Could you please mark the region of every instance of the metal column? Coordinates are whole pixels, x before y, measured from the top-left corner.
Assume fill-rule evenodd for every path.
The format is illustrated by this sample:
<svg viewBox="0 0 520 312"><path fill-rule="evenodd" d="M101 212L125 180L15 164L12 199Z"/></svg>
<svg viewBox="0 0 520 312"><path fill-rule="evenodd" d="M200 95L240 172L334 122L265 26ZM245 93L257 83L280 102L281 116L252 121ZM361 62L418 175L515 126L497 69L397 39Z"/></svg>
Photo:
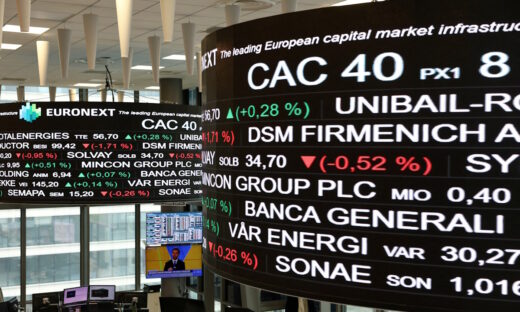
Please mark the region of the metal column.
<svg viewBox="0 0 520 312"><path fill-rule="evenodd" d="M17 98L18 102L24 102L25 100L25 87L23 86L18 86L17 89Z"/></svg>
<svg viewBox="0 0 520 312"><path fill-rule="evenodd" d="M141 279L141 250L140 246L141 242L141 226L140 228L141 220L141 208L140 204L136 204L135 207L135 289L140 291Z"/></svg>
<svg viewBox="0 0 520 312"><path fill-rule="evenodd" d="M174 78L160 78L160 103L177 104L184 104L183 101L182 79ZM161 279L161 296L168 297L179 297L183 296L186 289L186 278L178 278L174 279ZM172 205L170 206L161 206L161 212L180 212L184 210L184 205L180 206Z"/></svg>
<svg viewBox="0 0 520 312"><path fill-rule="evenodd" d="M188 104L183 102L182 79L176 78L160 78L160 103L179 104Z"/></svg>
<svg viewBox="0 0 520 312"><path fill-rule="evenodd" d="M21 307L25 309L26 307L26 296L27 298L26 289L26 284L27 286L26 277L26 249L27 245L26 232L26 226L27 222L26 213L26 208L21 208L20 213L20 272L20 285L21 289L20 302Z"/></svg>
<svg viewBox="0 0 520 312"><path fill-rule="evenodd" d="M214 312L214 301L215 303L214 294L215 291L214 286L215 282L214 281L215 277L213 272L211 272L208 268L204 267L203 271L204 289L204 297L205 311L208 312Z"/></svg>
<svg viewBox="0 0 520 312"><path fill-rule="evenodd" d="M89 260L90 262L90 231L89 210L89 206L81 206L80 209L80 286L88 286L90 278L90 271L89 269L90 265Z"/></svg>
<svg viewBox="0 0 520 312"><path fill-rule="evenodd" d="M79 101L82 102L88 102L88 89L79 89Z"/></svg>

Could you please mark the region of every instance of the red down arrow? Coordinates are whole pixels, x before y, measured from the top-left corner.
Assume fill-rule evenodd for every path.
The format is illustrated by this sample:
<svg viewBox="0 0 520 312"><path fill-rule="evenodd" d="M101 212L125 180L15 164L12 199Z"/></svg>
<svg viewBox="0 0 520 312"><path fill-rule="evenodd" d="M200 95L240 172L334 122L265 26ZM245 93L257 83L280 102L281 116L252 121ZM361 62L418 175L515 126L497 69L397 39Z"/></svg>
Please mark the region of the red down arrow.
<svg viewBox="0 0 520 312"><path fill-rule="evenodd" d="M316 156L301 156L301 158L303 162L307 168L308 170L311 167L316 158Z"/></svg>

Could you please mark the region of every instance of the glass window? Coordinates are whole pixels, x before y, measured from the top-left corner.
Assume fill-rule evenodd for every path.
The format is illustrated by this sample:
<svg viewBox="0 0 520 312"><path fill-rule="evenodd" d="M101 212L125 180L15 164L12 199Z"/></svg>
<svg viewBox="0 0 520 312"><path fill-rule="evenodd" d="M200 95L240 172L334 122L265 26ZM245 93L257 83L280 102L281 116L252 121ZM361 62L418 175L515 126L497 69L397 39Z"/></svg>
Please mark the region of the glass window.
<svg viewBox="0 0 520 312"><path fill-rule="evenodd" d="M26 101L39 102L48 102L50 101L50 97L49 88L47 87L42 87L26 86L25 89L25 99Z"/></svg>
<svg viewBox="0 0 520 312"><path fill-rule="evenodd" d="M141 90L139 96L139 102L142 103L160 103L159 91L143 90Z"/></svg>
<svg viewBox="0 0 520 312"><path fill-rule="evenodd" d="M120 206L102 206L90 208L90 284L112 285L116 285L118 290L126 290L135 289L135 205L124 205Z"/></svg>
<svg viewBox="0 0 520 312"><path fill-rule="evenodd" d="M20 296L20 214L20 210L0 210L0 288L2 288L3 295L7 299L11 297Z"/></svg>
<svg viewBox="0 0 520 312"><path fill-rule="evenodd" d="M17 86L2 85L1 87L0 102L5 103L10 103L17 102Z"/></svg>
<svg viewBox="0 0 520 312"><path fill-rule="evenodd" d="M70 102L71 100L71 92L75 103L76 102L79 101L79 89L77 88L62 88L58 87L56 91L56 102Z"/></svg>
<svg viewBox="0 0 520 312"><path fill-rule="evenodd" d="M146 254L145 250L146 244L146 213L161 212L161 206L153 204L141 204L140 231L140 240L141 274L141 288L143 288L144 284L151 285L156 285L161 283L161 279L146 279Z"/></svg>
<svg viewBox="0 0 520 312"><path fill-rule="evenodd" d="M31 300L31 294L36 293L59 291L65 288L80 286L80 207L68 207L66 208L27 209L27 300Z"/></svg>

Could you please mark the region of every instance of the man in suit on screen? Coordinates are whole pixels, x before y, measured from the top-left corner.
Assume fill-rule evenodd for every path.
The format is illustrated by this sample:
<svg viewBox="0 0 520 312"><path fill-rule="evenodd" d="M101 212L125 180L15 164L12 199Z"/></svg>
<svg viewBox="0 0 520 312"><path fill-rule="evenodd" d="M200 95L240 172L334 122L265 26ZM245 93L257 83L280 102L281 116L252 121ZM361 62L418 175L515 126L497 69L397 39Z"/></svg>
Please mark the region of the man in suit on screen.
<svg viewBox="0 0 520 312"><path fill-rule="evenodd" d="M185 263L181 260L179 259L180 251L178 248L174 248L171 253L171 260L170 260L166 262L164 267L164 271L181 271L185 270Z"/></svg>

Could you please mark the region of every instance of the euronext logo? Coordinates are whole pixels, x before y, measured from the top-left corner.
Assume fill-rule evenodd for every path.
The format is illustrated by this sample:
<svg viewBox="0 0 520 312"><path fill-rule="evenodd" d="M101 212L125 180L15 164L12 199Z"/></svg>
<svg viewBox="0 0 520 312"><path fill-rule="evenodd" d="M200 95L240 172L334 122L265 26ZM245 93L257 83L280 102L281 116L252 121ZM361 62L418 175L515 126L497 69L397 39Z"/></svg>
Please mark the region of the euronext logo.
<svg viewBox="0 0 520 312"><path fill-rule="evenodd" d="M27 122L31 123L37 119L41 116L41 108L37 108L36 104L32 104L28 102L20 108L20 119L24 120Z"/></svg>

